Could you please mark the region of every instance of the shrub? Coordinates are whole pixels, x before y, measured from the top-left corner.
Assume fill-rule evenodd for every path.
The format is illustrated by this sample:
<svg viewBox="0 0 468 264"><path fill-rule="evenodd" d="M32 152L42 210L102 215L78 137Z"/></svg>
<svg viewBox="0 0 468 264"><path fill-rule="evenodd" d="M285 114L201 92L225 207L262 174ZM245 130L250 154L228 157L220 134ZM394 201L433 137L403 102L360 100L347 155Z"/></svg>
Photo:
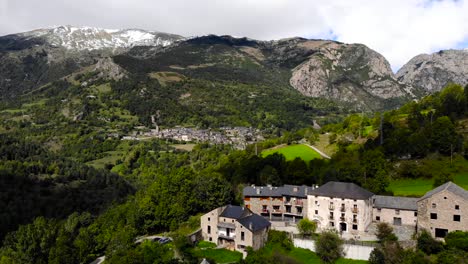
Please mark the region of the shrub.
<svg viewBox="0 0 468 264"><path fill-rule="evenodd" d="M336 231L330 230L322 233L319 237L316 243L316 252L323 262L328 263L334 263L340 258L344 256L343 241L338 235Z"/></svg>

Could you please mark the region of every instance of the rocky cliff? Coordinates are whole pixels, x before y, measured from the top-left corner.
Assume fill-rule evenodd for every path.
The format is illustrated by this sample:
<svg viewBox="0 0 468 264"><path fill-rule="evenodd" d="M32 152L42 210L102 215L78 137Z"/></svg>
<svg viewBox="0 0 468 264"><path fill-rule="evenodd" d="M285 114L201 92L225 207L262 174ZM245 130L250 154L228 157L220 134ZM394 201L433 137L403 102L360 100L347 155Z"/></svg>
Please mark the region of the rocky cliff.
<svg viewBox="0 0 468 264"><path fill-rule="evenodd" d="M311 52L307 59L293 69L290 84L304 95L314 97L322 97L337 101L349 103L359 108L376 110L382 108L394 107L402 102L418 98L422 95L421 91L409 85L401 83L396 80L388 62L382 55L361 44L346 44L329 41L308 41L298 44L298 47Z"/></svg>
<svg viewBox="0 0 468 264"><path fill-rule="evenodd" d="M445 50L430 54L422 54L415 57L407 63L398 71L396 75L399 81L409 84L416 87L420 87L430 92L440 91L447 83L452 82L458 83L464 85L468 84L468 50Z"/></svg>

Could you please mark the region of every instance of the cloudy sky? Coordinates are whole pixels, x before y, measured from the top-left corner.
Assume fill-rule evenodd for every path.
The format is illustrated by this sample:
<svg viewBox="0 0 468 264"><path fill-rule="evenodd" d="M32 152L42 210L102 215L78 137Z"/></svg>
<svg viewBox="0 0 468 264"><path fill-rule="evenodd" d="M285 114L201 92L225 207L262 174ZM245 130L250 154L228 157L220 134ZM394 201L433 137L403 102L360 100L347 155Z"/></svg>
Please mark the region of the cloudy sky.
<svg viewBox="0 0 468 264"><path fill-rule="evenodd" d="M73 1L55 0L0 0L0 35L56 25L69 25L90 26L106 28L139 28L179 34L185 36L192 36L208 34L227 34L267 40L296 36L332 39L348 43L362 43L381 53L388 59L395 70L415 55L451 48L468 48L468 0L277 0L127 0L77 0Z"/></svg>

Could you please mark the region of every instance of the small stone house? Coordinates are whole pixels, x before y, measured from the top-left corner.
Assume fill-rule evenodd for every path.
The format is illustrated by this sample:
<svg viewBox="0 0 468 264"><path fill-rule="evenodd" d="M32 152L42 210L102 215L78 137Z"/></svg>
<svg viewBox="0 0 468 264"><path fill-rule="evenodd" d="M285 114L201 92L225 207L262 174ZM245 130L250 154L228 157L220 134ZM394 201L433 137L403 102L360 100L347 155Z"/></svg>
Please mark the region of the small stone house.
<svg viewBox="0 0 468 264"><path fill-rule="evenodd" d="M418 214L417 225L418 232L424 229L431 233L435 238L443 238L450 232L458 230L464 231L468 231L468 191L465 190L452 182L448 182L428 192L417 201Z"/></svg>
<svg viewBox="0 0 468 264"><path fill-rule="evenodd" d="M247 247L251 247L256 250L262 247L266 242L268 238L268 233L271 223L263 217L253 213L251 210L245 207L230 205L217 208L206 214L201 217L201 222L202 236L204 240L212 242L219 246L221 246L230 250L235 250L243 252Z"/></svg>
<svg viewBox="0 0 468 264"><path fill-rule="evenodd" d="M384 222L396 226L407 226L416 227L417 221L417 204L418 198L399 197L395 196L389 196L375 195L373 198L373 222Z"/></svg>

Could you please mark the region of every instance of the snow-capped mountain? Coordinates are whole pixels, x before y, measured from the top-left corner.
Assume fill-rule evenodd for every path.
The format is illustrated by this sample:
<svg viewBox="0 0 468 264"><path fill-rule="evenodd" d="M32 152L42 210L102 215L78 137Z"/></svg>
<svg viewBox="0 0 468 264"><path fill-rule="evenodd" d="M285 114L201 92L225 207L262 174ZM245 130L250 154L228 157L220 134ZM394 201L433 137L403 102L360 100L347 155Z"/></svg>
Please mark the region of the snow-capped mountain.
<svg viewBox="0 0 468 264"><path fill-rule="evenodd" d="M18 34L16 35L27 39L34 38L41 38L51 45L65 48L69 50L76 50L80 51L87 50L110 49L125 49L137 46L167 46L178 40L184 39L182 36L158 32L147 31L139 29L124 29L120 30L89 27L60 26L51 28L41 29Z"/></svg>

